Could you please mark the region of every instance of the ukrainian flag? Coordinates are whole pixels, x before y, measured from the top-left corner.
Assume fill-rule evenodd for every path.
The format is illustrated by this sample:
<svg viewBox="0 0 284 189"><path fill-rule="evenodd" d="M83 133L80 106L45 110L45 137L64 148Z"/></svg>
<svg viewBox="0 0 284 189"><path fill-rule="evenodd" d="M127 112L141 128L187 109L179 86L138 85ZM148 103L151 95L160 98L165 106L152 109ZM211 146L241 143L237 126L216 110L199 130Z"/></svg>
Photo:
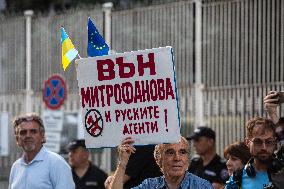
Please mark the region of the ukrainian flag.
<svg viewBox="0 0 284 189"><path fill-rule="evenodd" d="M77 56L78 52L75 48L70 39L65 31L63 27L61 27L61 36L62 54L62 65L65 72L66 69L74 58Z"/></svg>

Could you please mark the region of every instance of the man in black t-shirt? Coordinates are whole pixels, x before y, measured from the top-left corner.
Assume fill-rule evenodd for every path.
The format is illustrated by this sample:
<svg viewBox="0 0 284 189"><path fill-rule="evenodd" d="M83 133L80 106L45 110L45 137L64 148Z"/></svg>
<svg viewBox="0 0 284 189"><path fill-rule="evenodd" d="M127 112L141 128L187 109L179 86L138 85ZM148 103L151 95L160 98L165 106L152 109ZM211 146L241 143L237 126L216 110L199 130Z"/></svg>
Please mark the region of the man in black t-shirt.
<svg viewBox="0 0 284 189"><path fill-rule="evenodd" d="M142 183L141 182L147 178L151 178L161 176L162 174L160 171L160 169L155 161L153 153L154 153L154 149L156 147L152 145L147 145L149 146L136 146L136 152L130 156L126 169L124 179L124 189L128 189L138 185Z"/></svg>
<svg viewBox="0 0 284 189"><path fill-rule="evenodd" d="M84 140L73 140L68 146L69 155L68 153L69 158L68 160L70 165L72 168L73 179L75 183L76 187L76 189L105 189L104 184L105 181L107 177L107 174L103 171L94 165L89 161L89 154L90 156L88 149L86 149L85 142Z"/></svg>
<svg viewBox="0 0 284 189"><path fill-rule="evenodd" d="M195 130L193 135L187 138L188 140L192 140L196 152L199 156L192 159L190 163L189 170L192 173L211 182L214 188L217 189L222 188L229 177L226 165L226 161L221 158L216 152L215 145L215 132L211 128L205 127L199 127Z"/></svg>
<svg viewBox="0 0 284 189"><path fill-rule="evenodd" d="M162 175L162 174L154 158L154 152L155 146L151 145L147 145L149 146L135 146L136 149L135 153L130 156L128 163L126 167L125 173L123 177L123 184L124 182L123 188L125 189L129 189L143 183L141 182L147 178L152 178L157 177ZM110 183L112 182L113 176L109 176L106 181L105 183L105 187L108 188Z"/></svg>

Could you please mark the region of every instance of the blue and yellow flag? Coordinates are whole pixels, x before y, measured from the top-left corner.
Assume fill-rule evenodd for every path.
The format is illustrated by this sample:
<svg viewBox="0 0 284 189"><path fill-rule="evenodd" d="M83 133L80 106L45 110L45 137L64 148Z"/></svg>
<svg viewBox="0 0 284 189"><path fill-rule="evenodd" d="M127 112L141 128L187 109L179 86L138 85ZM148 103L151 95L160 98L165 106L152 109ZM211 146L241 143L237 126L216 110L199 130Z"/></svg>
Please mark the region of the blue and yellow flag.
<svg viewBox="0 0 284 189"><path fill-rule="evenodd" d="M88 22L88 43L87 52L89 57L100 56L104 55L108 55L109 47L105 42L103 38L99 33L97 29L89 17Z"/></svg>
<svg viewBox="0 0 284 189"><path fill-rule="evenodd" d="M66 69L74 58L77 56L78 52L75 48L70 39L65 31L63 27L61 27L61 36L62 54L62 65L65 72Z"/></svg>

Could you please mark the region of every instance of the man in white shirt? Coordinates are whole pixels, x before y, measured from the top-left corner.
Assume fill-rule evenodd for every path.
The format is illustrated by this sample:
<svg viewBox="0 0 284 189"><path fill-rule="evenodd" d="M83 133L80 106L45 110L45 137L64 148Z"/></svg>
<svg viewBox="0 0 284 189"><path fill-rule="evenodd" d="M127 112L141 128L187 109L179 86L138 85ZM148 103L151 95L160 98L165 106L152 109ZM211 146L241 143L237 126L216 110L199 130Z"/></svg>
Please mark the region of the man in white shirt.
<svg viewBox="0 0 284 189"><path fill-rule="evenodd" d="M23 149L23 153L22 157L15 162L12 167L9 180L9 189L64 189L62 188L71 189L75 189L75 185L73 181L71 170L70 166L67 163L62 157L55 153L48 151L43 145L45 142L45 131L44 126L42 120L38 115L34 114L27 114L16 118L13 123L15 136L17 145Z"/></svg>

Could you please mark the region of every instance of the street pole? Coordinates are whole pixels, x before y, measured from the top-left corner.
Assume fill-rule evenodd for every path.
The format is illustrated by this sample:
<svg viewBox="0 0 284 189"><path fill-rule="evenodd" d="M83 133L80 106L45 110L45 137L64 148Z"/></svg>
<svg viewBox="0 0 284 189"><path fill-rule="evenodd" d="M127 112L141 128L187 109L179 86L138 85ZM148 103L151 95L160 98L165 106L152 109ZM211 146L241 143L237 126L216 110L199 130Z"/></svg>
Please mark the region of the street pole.
<svg viewBox="0 0 284 189"><path fill-rule="evenodd" d="M204 86L202 82L202 1L200 0L195 0L196 13L195 20L195 48L195 59L196 69L195 74L196 72L195 79L195 97L196 101L195 108L195 126L201 126L205 124L204 115L204 106L203 108L204 103L203 96L203 92Z"/></svg>
<svg viewBox="0 0 284 189"><path fill-rule="evenodd" d="M113 6L113 2L103 3L104 22L104 36L106 44L108 44L108 45L111 50L111 10ZM112 161L111 160L111 149L109 148L105 148L104 151L102 161L103 166L106 172L111 172L111 165Z"/></svg>
<svg viewBox="0 0 284 189"><path fill-rule="evenodd" d="M25 111L27 112L31 112L32 110L31 98L32 94L31 83L31 20L33 15L33 11L31 10L26 10L24 13L24 14L26 18L26 98Z"/></svg>

